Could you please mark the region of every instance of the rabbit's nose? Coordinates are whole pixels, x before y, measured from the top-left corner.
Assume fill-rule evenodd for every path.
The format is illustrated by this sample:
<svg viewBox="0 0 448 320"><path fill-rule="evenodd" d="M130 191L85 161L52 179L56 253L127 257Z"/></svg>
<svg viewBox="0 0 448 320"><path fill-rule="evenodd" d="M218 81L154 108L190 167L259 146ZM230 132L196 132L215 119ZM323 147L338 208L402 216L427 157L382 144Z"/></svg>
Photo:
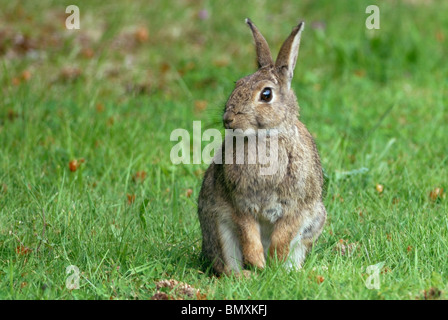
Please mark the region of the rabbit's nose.
<svg viewBox="0 0 448 320"><path fill-rule="evenodd" d="M224 125L227 129L231 128L231 125L234 120L234 116L232 112L226 112L223 117Z"/></svg>

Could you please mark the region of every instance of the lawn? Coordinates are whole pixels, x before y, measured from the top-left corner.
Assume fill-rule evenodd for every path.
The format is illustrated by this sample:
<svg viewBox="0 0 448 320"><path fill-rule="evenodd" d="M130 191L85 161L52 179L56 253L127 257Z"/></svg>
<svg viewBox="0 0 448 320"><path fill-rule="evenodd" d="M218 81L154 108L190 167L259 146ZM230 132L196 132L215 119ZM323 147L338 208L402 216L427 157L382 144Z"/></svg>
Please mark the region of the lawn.
<svg viewBox="0 0 448 320"><path fill-rule="evenodd" d="M0 299L446 299L448 295L448 107L448 2L432 0L380 1L137 1L129 3L79 0L80 29L66 29L66 3L55 1L0 1ZM315 138L327 178L325 204L329 215L323 233L300 271L289 272L274 263L249 278L215 277L201 257L201 236L197 212L197 198L207 164L172 164L170 133L180 127L192 132L193 121L201 121L203 131L208 128L222 129L223 108L236 80L255 71L255 53L251 33L243 19L250 17L269 42L274 55L299 19L306 22L293 84L300 106L301 119ZM380 29L366 29L366 6L376 4L380 10ZM376 273L369 271L374 264Z"/></svg>

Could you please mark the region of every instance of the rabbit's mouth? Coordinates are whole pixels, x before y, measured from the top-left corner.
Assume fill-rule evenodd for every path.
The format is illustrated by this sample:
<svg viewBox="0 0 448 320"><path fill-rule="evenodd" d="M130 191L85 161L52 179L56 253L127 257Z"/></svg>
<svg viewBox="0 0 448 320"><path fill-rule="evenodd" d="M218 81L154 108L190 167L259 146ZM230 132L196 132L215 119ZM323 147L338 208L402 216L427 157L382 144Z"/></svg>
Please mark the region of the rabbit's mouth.
<svg viewBox="0 0 448 320"><path fill-rule="evenodd" d="M247 114L239 111L238 112L232 111L226 111L223 116L223 123L225 128L228 129L244 129L245 123L244 118L240 118L245 116Z"/></svg>

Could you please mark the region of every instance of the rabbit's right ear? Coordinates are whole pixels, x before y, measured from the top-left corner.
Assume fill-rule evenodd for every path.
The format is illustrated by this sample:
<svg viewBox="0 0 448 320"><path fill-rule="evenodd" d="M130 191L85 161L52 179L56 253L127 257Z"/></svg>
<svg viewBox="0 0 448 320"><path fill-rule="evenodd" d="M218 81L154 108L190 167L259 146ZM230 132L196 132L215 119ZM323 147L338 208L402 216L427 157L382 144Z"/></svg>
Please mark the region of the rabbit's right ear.
<svg viewBox="0 0 448 320"><path fill-rule="evenodd" d="M269 65L273 66L274 64L269 47L266 40L265 39L250 19L246 18L245 22L248 24L252 32L255 43L258 67L261 68Z"/></svg>
<svg viewBox="0 0 448 320"><path fill-rule="evenodd" d="M286 39L281 48L276 61L275 66L281 76L283 80L287 85L289 90L291 84L299 50L301 35L304 28L304 22L301 22L294 28L288 38Z"/></svg>

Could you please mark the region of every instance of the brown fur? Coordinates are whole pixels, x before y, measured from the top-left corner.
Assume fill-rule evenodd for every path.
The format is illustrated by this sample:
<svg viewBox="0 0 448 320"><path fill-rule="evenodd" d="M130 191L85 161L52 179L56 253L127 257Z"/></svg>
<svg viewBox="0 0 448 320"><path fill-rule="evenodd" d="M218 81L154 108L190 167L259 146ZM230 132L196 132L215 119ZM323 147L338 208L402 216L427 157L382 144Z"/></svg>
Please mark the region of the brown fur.
<svg viewBox="0 0 448 320"><path fill-rule="evenodd" d="M322 200L323 175L319 156L313 138L304 125L298 120L299 110L296 97L290 86L297 57L303 23L296 26L283 45L274 64L266 41L252 22L247 20L254 37L257 53L258 71L238 81L226 104L223 120L226 128L237 129L278 129L278 171L272 175L260 175L260 168L267 165L246 163L238 164L220 164L212 163L205 174L198 202L198 213L203 237L202 242L202 252L213 264L216 273L239 273L245 264L261 268L265 266L267 255L283 261L290 259L292 267L300 267L306 253L320 234L325 223L326 213ZM269 86L274 94L272 101L268 103L260 100L260 91ZM268 148L272 138L266 137ZM222 147L224 161L225 143ZM294 242L297 247L289 248Z"/></svg>

